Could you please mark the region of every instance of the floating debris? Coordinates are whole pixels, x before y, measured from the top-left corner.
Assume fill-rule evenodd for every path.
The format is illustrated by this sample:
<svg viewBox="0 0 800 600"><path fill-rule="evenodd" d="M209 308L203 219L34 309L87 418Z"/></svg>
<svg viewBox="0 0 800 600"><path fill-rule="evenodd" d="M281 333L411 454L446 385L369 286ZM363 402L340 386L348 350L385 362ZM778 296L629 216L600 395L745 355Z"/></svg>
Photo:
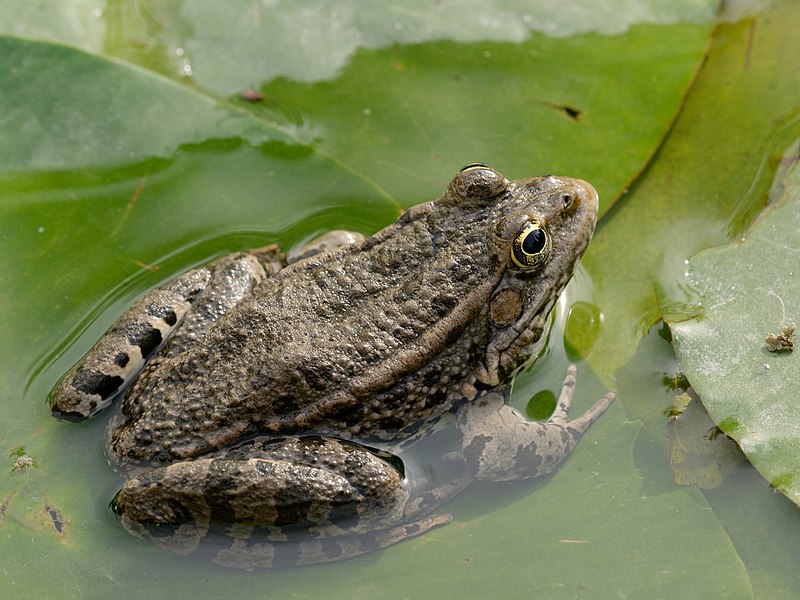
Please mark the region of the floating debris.
<svg viewBox="0 0 800 600"><path fill-rule="evenodd" d="M784 351L791 352L793 349L793 336L797 325L793 322L783 326L780 333L776 335L772 334L766 336L765 340L767 348L770 352L779 352Z"/></svg>

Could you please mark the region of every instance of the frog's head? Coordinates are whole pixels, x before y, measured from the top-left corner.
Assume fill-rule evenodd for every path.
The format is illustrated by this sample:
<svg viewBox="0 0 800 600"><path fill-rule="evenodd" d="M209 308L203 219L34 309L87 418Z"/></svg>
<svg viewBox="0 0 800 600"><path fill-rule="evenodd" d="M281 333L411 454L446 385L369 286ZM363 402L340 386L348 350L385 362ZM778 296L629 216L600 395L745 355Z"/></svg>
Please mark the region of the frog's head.
<svg viewBox="0 0 800 600"><path fill-rule="evenodd" d="M466 166L451 182L446 193L449 200L460 204L481 203L491 207L488 220L487 243L499 280L488 300L488 314L490 338L483 367L477 375L479 383L493 386L507 380L528 362L547 327L552 307L570 279L594 232L598 208L598 194L590 184L578 179L549 176L510 181L488 166L476 163Z"/></svg>

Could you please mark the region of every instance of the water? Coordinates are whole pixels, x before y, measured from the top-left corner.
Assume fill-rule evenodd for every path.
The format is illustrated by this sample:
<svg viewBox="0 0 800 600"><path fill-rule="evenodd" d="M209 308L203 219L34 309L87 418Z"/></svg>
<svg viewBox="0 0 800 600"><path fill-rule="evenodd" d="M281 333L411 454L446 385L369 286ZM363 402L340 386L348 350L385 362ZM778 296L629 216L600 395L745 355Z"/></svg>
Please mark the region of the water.
<svg viewBox="0 0 800 600"><path fill-rule="evenodd" d="M231 576L198 558L174 556L128 535L115 521L107 505L124 480L108 466L103 450L106 425L112 411L80 424L55 422L47 412L45 399L59 378L87 351L122 311L145 292L171 276L230 251L281 241L287 249L323 229L345 227L369 232L390 221L398 209L380 199L364 202L365 185L349 197L340 184L329 196L315 192L314 206L262 195L262 177L244 174L264 172L265 153L246 144L226 142L183 148L171 159L134 163L117 169L50 174L52 185L44 187L9 177L9 202L5 205L20 226L6 244L29 249L30 260L25 266L6 263L5 275L28 284L18 286L21 296L3 308L10 338L28 340L19 348L4 348L6 362L13 357L23 377L7 383L6 393L18 397L18 402L3 404L4 440L36 460L37 467L5 477L3 522L11 531L32 530L39 550L64 567L64 573L92 589L107 579L134 588L143 584L130 576L142 568L151 572L152 581L164 583L174 569L198 573L219 572L219 586ZM557 393L568 361L561 339L569 304L579 295L580 283L572 283L559 306L552 346L531 373L520 377L515 403L524 411L532 391L548 387ZM411 476L435 483L445 481L453 472L439 457L456 449L452 430L414 444L400 453ZM465 498L465 514L484 515L508 504L503 495L521 499L542 484L514 486L480 486ZM31 559L35 546L19 545L13 561L19 565ZM268 214L269 229L253 227L254 215ZM587 391L576 404L578 412L595 400ZM326 570L307 577L322 585ZM585 272L575 279L590 289ZM375 562L378 557L363 557L360 564ZM267 164L271 174L279 167ZM76 564L71 556L85 557ZM29 211L32 203L42 210Z"/></svg>
<svg viewBox="0 0 800 600"><path fill-rule="evenodd" d="M59 191L35 191L33 201L60 207L58 213L20 211L22 227L11 242L32 249L27 266L8 265L5 272L21 279L36 271L40 277L19 288L24 295L3 309L11 338L29 341L12 351L23 378L5 381L5 393L20 400L2 405L4 446L21 449L38 463L24 474L6 473L2 482L3 526L19 540L10 561L15 566L44 558L79 589L94 590L120 586L143 593L220 593L233 583L243 589L257 589L266 576L274 594L330 592L332 584L343 595L362 589L414 589L402 572L424 561L431 572L480 563L483 574L468 579L475 588L502 569L509 556L529 557L538 572L566 560L597 561L599 551L611 566L623 555L643 569L654 561L688 568L677 548L726 544L742 519L754 520L742 507L754 503L765 506L755 522L762 539L789 553L800 536L785 499L775 495L744 461L739 461L720 487L702 494L674 483L664 416L675 394L663 381L677 369L670 345L657 326L645 336L634 359L612 382L621 399L589 431L560 471L541 480L508 485L477 484L439 510L453 514L455 522L388 550L344 563L300 571L284 570L244 579L195 557L176 556L127 535L107 508L123 479L108 467L102 448L108 414L79 425L53 421L43 401L56 381L94 342L129 303L165 278L223 253L280 240L289 247L324 228L343 227L374 231L397 212L392 205L354 211L338 192L317 208L301 209L299 216L278 200L258 194L258 179L239 179L234 187L217 181L239 166L248 171L264 154L243 144L185 150L168 162L116 170L109 176L86 174L69 181L100 181L100 186L69 184ZM519 410L537 412L528 402L544 389L552 402L568 364L589 354L606 324L590 274L581 267L559 303L547 346L535 367L518 378L512 402ZM450 473L438 457L454 448L454 439L446 435L419 443L401 454L411 474L442 480ZM580 414L610 387L594 378L588 363L579 363L579 390L572 413ZM668 540L659 546L639 549L635 560L605 532L609 526L624 540L641 530ZM713 567L723 577L737 578L736 563L725 556L691 563L697 573ZM252 214L261 210L276 218L267 230L254 227ZM174 180L199 177L186 193L175 193ZM194 200L200 192L222 199L200 207ZM429 590L435 580L422 576L417 585ZM168 208L157 201L160 196L172 199ZM738 506L730 502L731 494L743 499ZM9 364L12 350L6 346L4 360Z"/></svg>
<svg viewBox="0 0 800 600"><path fill-rule="evenodd" d="M625 36L579 36L557 40L531 33L525 42L459 44L436 42L358 51L343 68L342 54L310 66L345 69L335 84L302 85L283 78L263 85L265 103L251 108L261 125L279 122L284 141L265 142L265 133L182 143L146 161L141 148L115 143L121 131L142 129L134 103L125 104L124 121L104 128L94 156L106 167L55 169L55 162L72 158L68 136L49 146L22 132L7 138L0 196L0 446L10 457L0 476L0 537L4 542L0 578L13 597L220 596L234 590L239 597L531 597L622 596L704 597L797 596L798 526L796 508L741 459L712 490L677 484L671 463L683 431L671 431L665 416L676 394L664 381L678 369L664 329L654 324L661 309L692 311L693 289L681 290L686 258L705 245L723 243L751 222L772 186L776 156L796 138L796 79L785 63L798 54L778 25L793 23L792 2L774 2L764 18L718 27L708 60L693 88L687 88L706 43L708 27L634 27ZM347 227L371 233L397 217L398 204L358 172L368 173L405 204L431 199L445 186L439 173L472 160L487 160L520 176L549 170L582 176L596 184L606 202L639 176L682 104L683 112L640 180L604 221L569 297L539 363L515 385L514 405L523 410L541 389L556 393L568 362L581 358L576 413L613 387L620 398L587 434L561 470L542 480L514 485L476 485L444 507L456 520L416 540L338 565L252 574L232 573L203 562L165 552L131 537L117 523L106 505L121 483L102 455L106 416L78 425L54 422L43 401L55 381L81 356L135 297L176 273L233 250L279 241L288 246L328 228ZM129 59L169 57L155 70L166 74L190 64L189 87L229 73L203 73L204 62L179 31L163 55L145 30ZM192 126L208 131L225 100L213 101L194 92L178 94L173 104ZM20 105L45 117L71 87L64 78L46 82ZM234 92L262 82L249 60L238 60L232 72L239 83L218 89ZM110 50L121 41L96 26L90 35L66 37ZM438 446L407 459L412 468L436 475ZM38 151L53 169L19 173L26 152ZM578 106L581 120L567 119L538 101L552 98L555 105ZM36 462L23 473L11 469L20 449ZM644 283L626 283L642 263L655 264ZM134 86L114 88L114 100L137 99ZM199 99L214 106L194 120ZM365 80L384 93L364 96ZM619 63L623 56L642 56L641 63ZM110 104L108 95L100 94L97 111ZM54 119L52 132L71 121Z"/></svg>

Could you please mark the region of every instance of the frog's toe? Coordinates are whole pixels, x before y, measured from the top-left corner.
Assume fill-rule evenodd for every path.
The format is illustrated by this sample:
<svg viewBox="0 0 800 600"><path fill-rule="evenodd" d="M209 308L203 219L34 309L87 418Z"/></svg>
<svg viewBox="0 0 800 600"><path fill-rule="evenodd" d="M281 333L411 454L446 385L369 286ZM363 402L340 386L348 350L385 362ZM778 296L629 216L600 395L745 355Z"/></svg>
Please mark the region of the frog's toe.
<svg viewBox="0 0 800 600"><path fill-rule="evenodd" d="M595 421L603 414L613 401L616 395L614 392L608 392L600 400L577 419L569 420L569 412L576 388L576 381L577 369L574 363L568 367L560 392L556 408L551 416L547 421L548 424L562 425L581 434Z"/></svg>
<svg viewBox="0 0 800 600"><path fill-rule="evenodd" d="M575 431L579 435L583 434L608 408L614 400L616 396L616 392L609 391L598 401L584 413L579 417L566 423L567 429Z"/></svg>

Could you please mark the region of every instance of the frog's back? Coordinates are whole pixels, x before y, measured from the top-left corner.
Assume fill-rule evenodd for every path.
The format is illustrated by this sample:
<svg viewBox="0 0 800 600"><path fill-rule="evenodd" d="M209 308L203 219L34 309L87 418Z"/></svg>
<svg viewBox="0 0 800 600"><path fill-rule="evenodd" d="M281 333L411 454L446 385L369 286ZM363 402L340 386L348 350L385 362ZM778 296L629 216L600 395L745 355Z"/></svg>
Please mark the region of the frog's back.
<svg viewBox="0 0 800 600"><path fill-rule="evenodd" d="M475 312L486 311L486 301L497 282L497 270L486 248L486 210L465 211L430 203L414 208L393 225L360 244L310 258L289 267L264 282L249 299L223 318L194 349L164 362L143 374L124 402L125 423L112 434L111 453L132 459L169 460L191 456L222 446L250 433L311 431L356 436L388 436L447 409L452 386L475 368L465 356L478 354L469 347L485 348L486 340L476 331L463 335Z"/></svg>
<svg viewBox="0 0 800 600"><path fill-rule="evenodd" d="M591 238L597 211L597 192L583 181L548 176L510 182L491 168L478 164L465 167L451 182L441 199L413 208L386 229L360 243L300 261L259 284L248 297L228 312L195 346L177 356L160 358L140 376L123 403L123 422L110 433L110 456L117 461L169 462L210 452L255 434L310 432L362 439L395 437L444 412L457 400L476 398L477 392L510 380L534 355L553 306Z"/></svg>

